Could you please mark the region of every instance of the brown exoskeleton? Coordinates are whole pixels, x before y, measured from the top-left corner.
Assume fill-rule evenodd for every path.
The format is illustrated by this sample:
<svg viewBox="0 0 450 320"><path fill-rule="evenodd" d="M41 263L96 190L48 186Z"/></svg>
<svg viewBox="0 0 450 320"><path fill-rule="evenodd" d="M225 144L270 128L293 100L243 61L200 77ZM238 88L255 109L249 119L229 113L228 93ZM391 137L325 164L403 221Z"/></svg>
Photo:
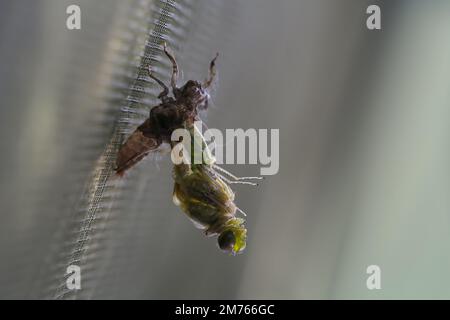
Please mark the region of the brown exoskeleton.
<svg viewBox="0 0 450 320"><path fill-rule="evenodd" d="M164 43L164 52L172 63L173 67L171 79L171 84L173 97L169 97L169 88L159 79L154 76L149 66L149 76L161 86L164 90L157 96L162 102L150 110L149 118L144 121L129 137L119 150L116 163L116 173L121 176L129 169L145 157L152 151L156 150L162 143L171 143L171 136L173 131L179 128L183 128L185 124L191 124L198 120L198 111L207 109L209 96L208 90L214 81L216 73L215 64L218 54L214 58L210 64L210 71L209 78L202 84L196 81L192 80L187 81L181 88L177 88L177 83L179 71L177 63L174 57L167 49Z"/></svg>

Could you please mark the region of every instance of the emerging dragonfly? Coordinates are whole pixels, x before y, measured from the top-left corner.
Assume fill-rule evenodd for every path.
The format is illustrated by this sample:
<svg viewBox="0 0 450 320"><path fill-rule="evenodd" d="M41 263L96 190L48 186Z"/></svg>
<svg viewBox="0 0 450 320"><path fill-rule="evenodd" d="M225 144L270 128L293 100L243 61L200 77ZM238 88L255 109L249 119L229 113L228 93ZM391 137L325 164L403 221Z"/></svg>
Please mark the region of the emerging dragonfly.
<svg viewBox="0 0 450 320"><path fill-rule="evenodd" d="M179 206L194 223L198 227L204 230L207 236L218 235L218 244L221 249L232 254L241 253L246 245L246 229L244 225L244 219L235 217L238 210L245 215L234 203L235 196L229 185L234 184L242 184L257 185L247 180L263 178L259 177L246 177L238 178L216 164L214 157L210 156L199 164L195 164L191 161L174 165L173 176L175 183L173 195L173 202ZM172 62L173 68L171 83L173 97L168 96L169 90L165 84L153 75L150 68L149 72L150 78L154 79L163 89L159 96L161 104L152 108L148 119L136 129L121 147L118 154L116 171L118 175L123 175L125 171L132 167L152 151L156 150L163 142L170 143L172 147L177 144L170 140L174 130L183 128L187 129L192 137L196 135L201 137L201 150L207 148L205 141L194 125L195 121L199 120L198 111L207 109L209 96L208 91L216 76L215 63L217 56L211 61L209 78L202 84L191 79L181 88L177 88L178 66L174 57L164 44L164 52ZM183 156L190 156L193 150L188 150ZM193 147L198 140L193 138ZM204 157L210 153L205 151Z"/></svg>
<svg viewBox="0 0 450 320"><path fill-rule="evenodd" d="M173 200L188 216L198 228L205 230L207 236L218 235L218 244L221 249L232 254L240 253L245 249L247 231L244 225L245 219L235 217L237 211L246 214L236 206L234 202L235 195L229 185L234 184L244 184L255 185L257 184L246 180L263 179L259 177L237 177L215 164L215 159L211 154L203 137L196 126L187 126L191 137L191 150L183 150L183 157L190 157L189 161L185 161L174 165L173 175L175 182ZM198 149L202 151L203 158L200 164L195 163L193 155L197 144L201 144ZM196 135L201 139L195 139Z"/></svg>

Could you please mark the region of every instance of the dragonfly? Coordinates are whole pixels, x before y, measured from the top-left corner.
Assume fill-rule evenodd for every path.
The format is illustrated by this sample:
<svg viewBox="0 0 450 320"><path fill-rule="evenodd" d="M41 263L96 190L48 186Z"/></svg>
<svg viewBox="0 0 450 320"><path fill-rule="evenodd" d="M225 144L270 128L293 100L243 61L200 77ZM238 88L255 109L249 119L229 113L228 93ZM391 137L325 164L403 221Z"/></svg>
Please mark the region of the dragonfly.
<svg viewBox="0 0 450 320"><path fill-rule="evenodd" d="M173 166L173 178L175 182L173 193L173 200L192 221L197 228L204 230L206 236L218 236L218 245L220 249L233 255L243 252L246 246L246 238L247 232L244 219L236 216L237 211L246 217L246 215L235 203L235 194L229 185L236 184L244 184L256 186L257 183L250 181L262 179L262 177L238 177L217 165L214 157L209 150L205 140L196 126L187 125L186 128L189 132L191 137L191 150L184 150L183 155L187 160ZM202 161L198 164L194 160L194 150L202 150ZM201 145L196 149L196 143Z"/></svg>

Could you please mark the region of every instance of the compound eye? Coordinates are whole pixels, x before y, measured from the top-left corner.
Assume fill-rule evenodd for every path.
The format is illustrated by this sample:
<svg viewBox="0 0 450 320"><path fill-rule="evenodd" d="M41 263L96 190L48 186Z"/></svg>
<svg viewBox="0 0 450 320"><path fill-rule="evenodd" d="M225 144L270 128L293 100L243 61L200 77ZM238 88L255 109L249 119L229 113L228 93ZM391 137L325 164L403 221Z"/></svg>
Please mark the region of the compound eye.
<svg viewBox="0 0 450 320"><path fill-rule="evenodd" d="M235 244L236 240L234 233L230 230L228 230L221 233L218 238L218 244L221 250L227 251L228 252L232 252Z"/></svg>

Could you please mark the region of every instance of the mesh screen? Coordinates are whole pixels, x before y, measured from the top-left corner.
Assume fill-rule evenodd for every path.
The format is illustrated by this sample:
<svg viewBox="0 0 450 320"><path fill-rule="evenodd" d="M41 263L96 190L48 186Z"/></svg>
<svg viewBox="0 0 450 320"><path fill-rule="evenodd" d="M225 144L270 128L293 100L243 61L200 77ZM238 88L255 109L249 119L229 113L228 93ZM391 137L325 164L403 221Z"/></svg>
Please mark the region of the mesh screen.
<svg viewBox="0 0 450 320"><path fill-rule="evenodd" d="M148 270L138 270L143 264L151 270L150 262L164 250L164 244L153 240L166 238L168 222L165 212L171 197L171 174L169 161L156 154L135 170L125 179L118 179L112 174L118 148L130 132L147 117L151 107L159 102L156 97L160 90L148 76L148 65L152 66L158 77L167 81L171 68L168 59L161 56L162 44L165 40L177 56L184 73L201 81L207 74L208 63L226 37L220 30L223 25L229 23L237 7L236 1L162 1L144 0L112 1L78 1L82 14L82 29L78 32L65 31L65 8L72 3L68 1L10 2L2 4L8 11L10 19L36 24L33 38L25 27L7 35L1 53L3 61L9 57L7 46L13 47L29 60L32 55L27 51L31 47L48 64L39 65L31 61L19 68L24 74L24 81L34 81L27 76L48 74L55 78L46 78L34 88L24 87L34 91L36 101L24 101L23 105L31 109L33 118L23 120L27 136L38 135L31 142L16 148L30 151L24 161L28 163L30 172L13 172L24 179L12 187L21 197L16 197L3 224L5 241L13 247L2 254L3 259L12 261L3 274L10 274L10 268L15 269L14 276L1 277L1 294L8 298L21 297L66 299L79 298L110 298L124 296L140 297L150 283L140 283L138 274L145 275ZM68 290L66 286L66 267L77 264L82 270L83 290ZM21 224L15 224L13 212L23 212L33 219L27 230L5 230L11 227L28 228ZM21 33L24 38L36 43L20 43ZM41 126L47 124L50 132ZM50 64L48 55L54 58ZM18 170L23 166L12 166Z"/></svg>

